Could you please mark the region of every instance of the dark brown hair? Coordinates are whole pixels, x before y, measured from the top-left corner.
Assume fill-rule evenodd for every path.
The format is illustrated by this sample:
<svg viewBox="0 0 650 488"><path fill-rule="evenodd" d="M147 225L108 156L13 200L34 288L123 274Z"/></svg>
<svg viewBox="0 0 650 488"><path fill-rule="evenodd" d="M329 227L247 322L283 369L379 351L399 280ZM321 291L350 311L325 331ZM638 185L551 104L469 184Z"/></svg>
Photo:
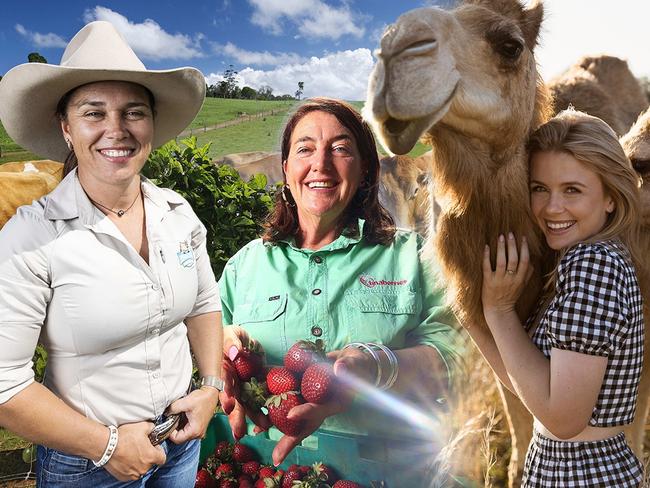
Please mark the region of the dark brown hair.
<svg viewBox="0 0 650 488"><path fill-rule="evenodd" d="M393 219L378 200L378 187L380 166L374 137L369 127L354 108L346 102L328 98L313 98L308 100L293 113L285 125L281 140L281 162L287 161L289 155L293 131L301 119L310 113L319 111L334 115L339 122L351 132L362 160L366 165L363 179L343 214L340 223L341 233L350 237L358 237L358 218L365 219L363 238L367 243L388 245L394 239L395 227ZM295 202L289 191L285 190L286 202L283 198L283 193L281 188L276 194L274 207L264 225L263 241L274 243L295 236L298 230L298 218ZM284 178L286 184L286 174Z"/></svg>
<svg viewBox="0 0 650 488"><path fill-rule="evenodd" d="M69 103L75 91L85 85L80 85L70 90L62 96L58 103L55 111L55 115L59 121L63 121L67 120L67 111ZM73 147L69 152L64 162L63 177L70 173L79 164ZM144 89L148 97L151 111L155 118L155 99L152 92L147 88L141 85L136 84Z"/></svg>

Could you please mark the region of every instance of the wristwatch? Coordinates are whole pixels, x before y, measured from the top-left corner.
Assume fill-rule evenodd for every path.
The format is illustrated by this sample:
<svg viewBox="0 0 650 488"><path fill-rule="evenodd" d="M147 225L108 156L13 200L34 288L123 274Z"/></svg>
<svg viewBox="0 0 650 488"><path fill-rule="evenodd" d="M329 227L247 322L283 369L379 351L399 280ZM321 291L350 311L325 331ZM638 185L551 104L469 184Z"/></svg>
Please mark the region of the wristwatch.
<svg viewBox="0 0 650 488"><path fill-rule="evenodd" d="M201 378L200 387L206 386L211 387L217 389L220 393L224 388L224 382L222 379L215 376L204 376Z"/></svg>

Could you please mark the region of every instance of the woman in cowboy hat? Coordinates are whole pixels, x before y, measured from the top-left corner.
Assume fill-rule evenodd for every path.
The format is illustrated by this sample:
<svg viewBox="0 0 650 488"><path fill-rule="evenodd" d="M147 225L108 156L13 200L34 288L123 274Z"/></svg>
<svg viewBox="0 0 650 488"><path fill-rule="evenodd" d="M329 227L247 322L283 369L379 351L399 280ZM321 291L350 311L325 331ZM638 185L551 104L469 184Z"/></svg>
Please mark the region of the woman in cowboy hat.
<svg viewBox="0 0 650 488"><path fill-rule="evenodd" d="M110 23L96 22L86 25L68 44L60 65L31 63L15 67L0 81L0 118L9 135L19 144L48 159L65 160L67 175L53 192L29 206L21 207L0 233L0 424L39 445L37 466L38 486L128 486L189 487L194 485L201 438L218 402L222 336L219 295L206 250L206 232L187 202L173 191L157 188L139 174L152 149L179 134L193 120L204 98L205 82L200 71L190 68L149 72ZM31 359L39 339L49 352L45 384L34 383ZM187 394L192 370L191 348L202 379L202 387ZM170 429L177 417L183 420L176 430Z"/></svg>

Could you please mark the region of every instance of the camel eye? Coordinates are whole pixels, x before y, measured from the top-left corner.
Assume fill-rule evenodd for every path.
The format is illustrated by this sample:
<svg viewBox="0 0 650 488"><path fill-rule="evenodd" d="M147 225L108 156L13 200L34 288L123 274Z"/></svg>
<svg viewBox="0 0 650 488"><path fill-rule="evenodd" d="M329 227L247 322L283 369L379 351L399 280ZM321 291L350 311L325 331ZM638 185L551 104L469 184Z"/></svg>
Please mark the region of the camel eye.
<svg viewBox="0 0 650 488"><path fill-rule="evenodd" d="M645 178L650 176L650 159L632 159L631 161L634 169L640 176Z"/></svg>
<svg viewBox="0 0 650 488"><path fill-rule="evenodd" d="M521 41L514 39L509 39L499 44L497 48L500 54L506 58L510 60L514 60L518 58L521 54L523 50L523 44Z"/></svg>

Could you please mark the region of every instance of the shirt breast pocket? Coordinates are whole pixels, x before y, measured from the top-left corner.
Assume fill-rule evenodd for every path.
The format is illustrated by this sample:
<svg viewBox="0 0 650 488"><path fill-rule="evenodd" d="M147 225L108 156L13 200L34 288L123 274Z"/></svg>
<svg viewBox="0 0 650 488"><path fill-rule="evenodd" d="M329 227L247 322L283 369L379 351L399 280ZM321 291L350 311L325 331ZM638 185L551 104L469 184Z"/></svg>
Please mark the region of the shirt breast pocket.
<svg viewBox="0 0 650 488"><path fill-rule="evenodd" d="M369 342L379 342L397 347L403 347L405 340L406 333L418 323L417 318L421 308L421 299L418 294L410 290L401 290L394 292L355 291L345 293L346 315L352 341Z"/></svg>
<svg viewBox="0 0 650 488"><path fill-rule="evenodd" d="M267 362L273 365L277 355L281 359L286 343L285 318L288 299L287 293L273 295L268 299L238 305L233 312L233 324L242 326L249 334L263 346L267 354Z"/></svg>
<svg viewBox="0 0 650 488"><path fill-rule="evenodd" d="M182 242L162 242L157 243L158 249L162 263L162 268L166 273L168 281L168 288L171 292L173 302L171 305L174 311L183 317L191 311L196 301L198 290L198 278L194 251L188 241ZM165 279L163 274L160 279Z"/></svg>

